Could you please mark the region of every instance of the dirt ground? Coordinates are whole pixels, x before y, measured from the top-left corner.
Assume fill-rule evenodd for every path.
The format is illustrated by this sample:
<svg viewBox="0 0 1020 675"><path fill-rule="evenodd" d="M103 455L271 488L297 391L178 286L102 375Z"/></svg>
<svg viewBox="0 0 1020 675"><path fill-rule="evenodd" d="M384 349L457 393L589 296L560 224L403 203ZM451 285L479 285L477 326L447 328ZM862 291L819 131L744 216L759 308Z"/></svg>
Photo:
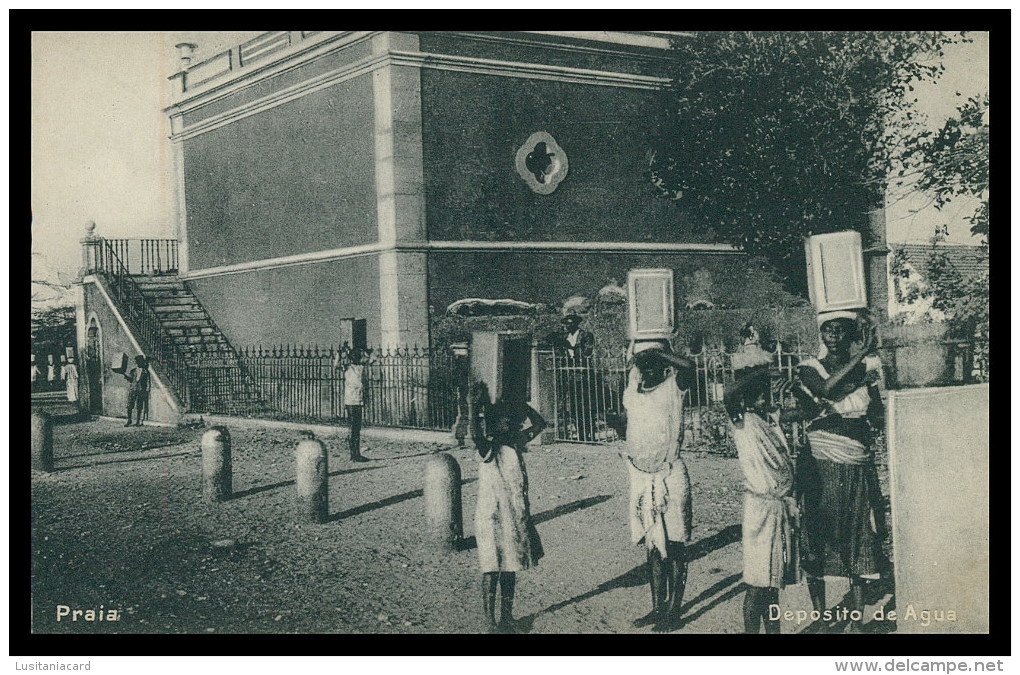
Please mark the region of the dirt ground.
<svg viewBox="0 0 1020 675"><path fill-rule="evenodd" d="M33 631L39 633L469 633L481 630L480 578L473 543L477 469L475 450L441 443L363 437L368 463L354 464L347 459L345 430L321 437L329 453L329 521L323 524L300 523L294 510L294 444L302 437L297 429L267 429L248 421L232 425L234 498L220 504L202 503L200 429L126 428L116 422L99 420L54 427L56 471L32 474ZM514 612L522 630L537 633L642 633L630 621L651 609L642 549L630 544L627 522L627 478L614 446L558 445L534 446L526 456L532 511L547 554L536 568L519 574ZM736 458L706 453L683 453L693 484L694 534L681 633L737 633L742 631L741 474ZM465 545L453 555L432 554L422 546L424 514L422 479L429 454L447 450L461 464ZM865 616L870 632L887 632L895 627L871 619L875 610L893 602L885 581L872 584ZM810 610L805 583L783 589L779 602L786 610ZM841 631L843 627L793 620L783 621L783 633ZM101 611L104 621L57 619L57 607ZM838 605L847 589L846 581L829 580L829 606ZM105 620L112 608L119 611L119 621Z"/></svg>

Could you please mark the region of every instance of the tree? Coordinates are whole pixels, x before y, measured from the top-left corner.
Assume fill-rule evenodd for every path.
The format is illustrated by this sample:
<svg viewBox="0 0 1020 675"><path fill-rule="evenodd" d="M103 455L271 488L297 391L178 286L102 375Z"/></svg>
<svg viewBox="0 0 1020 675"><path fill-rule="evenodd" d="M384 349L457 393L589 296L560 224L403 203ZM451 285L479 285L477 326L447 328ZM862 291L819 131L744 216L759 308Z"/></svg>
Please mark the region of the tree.
<svg viewBox="0 0 1020 675"><path fill-rule="evenodd" d="M686 220L753 254L767 257L784 278L790 290L804 294L803 236L845 229L865 230L866 212L882 207L890 174L904 180L916 173L924 157L919 148L933 133L914 109L910 93L917 82L937 79L943 70L943 46L960 38L943 32L702 32L675 40L676 71L665 93L666 101L649 177L665 196L675 200Z"/></svg>
<svg viewBox="0 0 1020 675"><path fill-rule="evenodd" d="M968 197L978 200L978 205L973 214L968 217L973 235L982 237L983 244L987 245L989 232L989 128L985 120L989 105L988 93L971 98L957 109L957 114L948 119L938 133L922 144L920 150L924 165L922 176L918 183L920 189L933 193L936 208L941 210L956 197Z"/></svg>
<svg viewBox="0 0 1020 675"><path fill-rule="evenodd" d="M936 208L941 210L958 197L975 199L977 204L972 214L965 218L971 223L971 233L982 238L983 253L987 256L989 235L989 128L985 120L989 105L987 93L969 99L957 109L957 115L949 117L938 132L920 144L917 152L922 159L923 170L917 187L932 194ZM974 277L965 277L954 266L942 245L948 236L948 227L944 223L936 231L931 241L931 249L924 263L925 286L917 294L931 299L933 308L944 314L954 333L962 337L971 337L977 334L987 336L989 320L989 278L987 273Z"/></svg>
<svg viewBox="0 0 1020 675"><path fill-rule="evenodd" d="M33 308L31 326L32 352L38 354L62 354L67 346L72 346L76 344L75 325L75 308L66 306Z"/></svg>

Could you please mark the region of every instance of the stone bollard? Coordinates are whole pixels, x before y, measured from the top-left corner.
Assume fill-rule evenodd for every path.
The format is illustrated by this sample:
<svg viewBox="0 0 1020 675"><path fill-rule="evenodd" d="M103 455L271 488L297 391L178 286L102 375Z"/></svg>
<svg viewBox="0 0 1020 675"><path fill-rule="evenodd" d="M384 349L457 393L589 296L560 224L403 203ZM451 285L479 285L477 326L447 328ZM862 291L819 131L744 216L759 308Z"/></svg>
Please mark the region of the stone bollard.
<svg viewBox="0 0 1020 675"><path fill-rule="evenodd" d="M32 411L31 416L31 468L38 471L50 472L54 471L53 440L53 425L51 416L45 412L37 411Z"/></svg>
<svg viewBox="0 0 1020 675"><path fill-rule="evenodd" d="M203 495L204 501L212 503L224 501L230 498L232 494L232 469L231 438L228 429L222 426L216 426L207 431L202 437L201 442L203 477Z"/></svg>
<svg viewBox="0 0 1020 675"><path fill-rule="evenodd" d="M328 463L326 451L322 442L313 438L307 438L298 443L295 450L296 470L297 505L299 517L310 522L323 523L328 519Z"/></svg>
<svg viewBox="0 0 1020 675"><path fill-rule="evenodd" d="M447 553L455 551L463 534L463 524L461 494L461 473L459 465L454 457L447 453L439 453L430 457L426 463L423 494L426 514L426 533L429 545L440 552Z"/></svg>

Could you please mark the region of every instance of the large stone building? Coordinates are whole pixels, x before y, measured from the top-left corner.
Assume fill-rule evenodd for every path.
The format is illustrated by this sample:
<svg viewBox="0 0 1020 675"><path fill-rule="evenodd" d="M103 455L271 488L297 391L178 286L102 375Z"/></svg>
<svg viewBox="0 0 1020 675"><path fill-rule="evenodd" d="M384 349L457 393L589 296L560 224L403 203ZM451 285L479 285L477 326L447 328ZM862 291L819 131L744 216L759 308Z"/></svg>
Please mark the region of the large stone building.
<svg viewBox="0 0 1020 675"><path fill-rule="evenodd" d="M365 318L371 344L429 344L429 315L464 297L503 298L555 304L574 294L591 294L632 267L671 267L678 278L702 268L722 270L740 254L681 227L674 206L659 197L645 176L659 90L668 71L668 34L589 33L271 32L235 49L196 63L173 78L175 102L168 109L176 160L182 275L230 340L237 344L295 341L335 343L344 317Z"/></svg>
<svg viewBox="0 0 1020 675"><path fill-rule="evenodd" d="M86 277L82 330L102 335L105 325L139 326L170 348L154 355L167 410L188 408L188 402L173 401L173 380L192 376L172 365L196 350L285 343L337 344L350 333L350 319L363 319L369 345L433 345L435 321L451 303L467 298L508 299L557 307L571 296L593 296L637 267L673 269L678 306L711 306L712 280L752 279L754 263L737 250L685 225L675 204L660 195L647 176L662 88L669 80L673 33L520 31L501 32L272 31L220 52L182 43L181 69L169 79L169 125L177 241L150 244L86 239L86 268L114 273L163 272L162 280L135 276L136 287L118 300L136 302L135 319L115 319L117 300L96 276ZM139 344L93 339L95 352L144 351Z"/></svg>

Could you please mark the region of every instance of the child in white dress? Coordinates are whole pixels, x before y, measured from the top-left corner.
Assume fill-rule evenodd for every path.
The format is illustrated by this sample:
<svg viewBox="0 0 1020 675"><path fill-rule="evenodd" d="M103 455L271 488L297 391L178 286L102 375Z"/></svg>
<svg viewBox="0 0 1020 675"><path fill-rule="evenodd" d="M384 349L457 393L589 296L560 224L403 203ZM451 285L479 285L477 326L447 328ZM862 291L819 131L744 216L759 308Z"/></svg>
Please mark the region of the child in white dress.
<svg viewBox="0 0 1020 675"><path fill-rule="evenodd" d="M533 567L543 555L542 545L531 518L528 491L527 473L522 454L527 444L542 431L546 424L539 414L524 402L499 402L487 405L488 393L479 392L473 409L483 413L472 416L471 434L480 455L478 498L475 516L476 539L482 576L483 604L486 631L491 632L514 632L512 613L516 582L516 573ZM500 591L500 615L498 624L495 618L495 600L497 583Z"/></svg>

